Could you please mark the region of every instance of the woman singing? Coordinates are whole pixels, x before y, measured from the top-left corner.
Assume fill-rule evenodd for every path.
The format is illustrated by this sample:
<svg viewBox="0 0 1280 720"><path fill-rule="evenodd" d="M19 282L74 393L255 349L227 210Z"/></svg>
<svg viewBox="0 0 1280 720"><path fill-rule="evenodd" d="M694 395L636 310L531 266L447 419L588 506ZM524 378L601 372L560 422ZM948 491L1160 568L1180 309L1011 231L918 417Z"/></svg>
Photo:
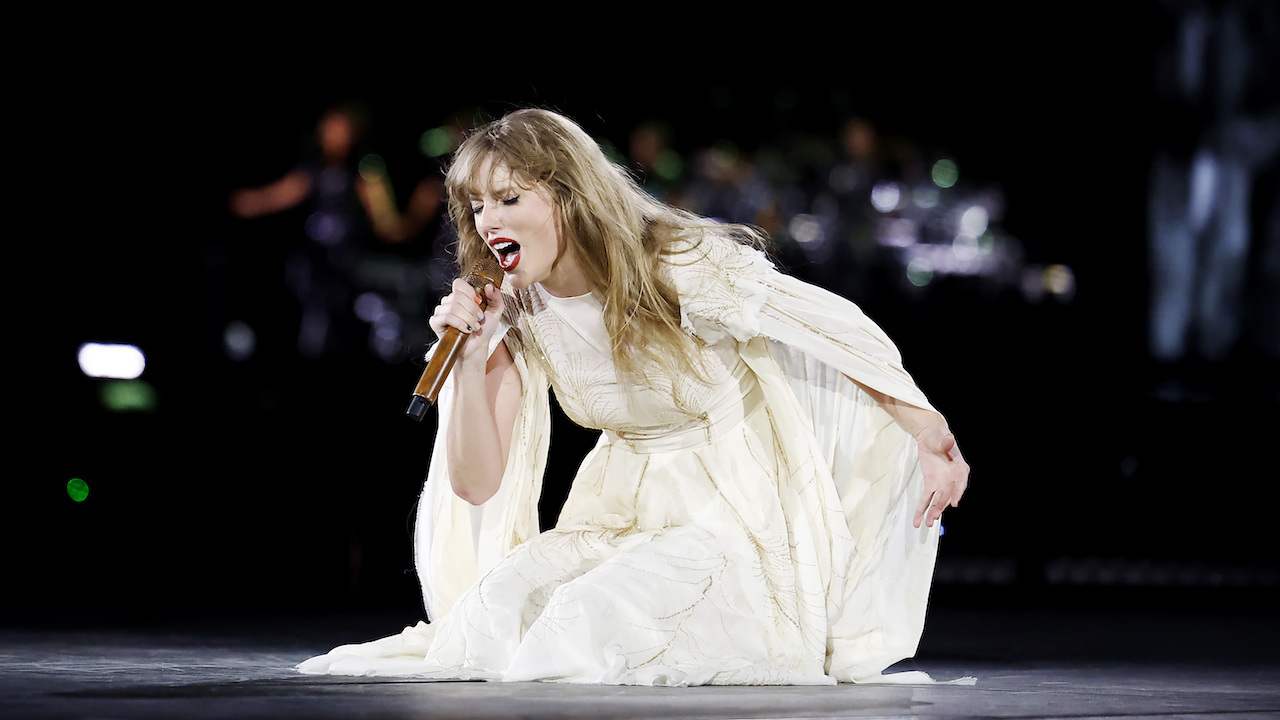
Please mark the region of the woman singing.
<svg viewBox="0 0 1280 720"><path fill-rule="evenodd" d="M506 273L500 292L489 285L484 311L474 288L460 279L430 319L436 334L454 327L470 335L438 402L441 421L417 520L416 559L430 621L372 643L343 646L300 665L303 672L654 685L741 684L821 684L877 680L888 665L914 654L921 634L943 508L960 502L969 472L946 422L915 385L888 337L849 301L778 272L758 248L764 240L750 228L707 221L654 200L574 122L551 112L526 108L473 132L457 151L446 180L462 268L491 252ZM549 387L571 419L602 434L577 473L556 527L538 535L537 506L549 443Z"/></svg>

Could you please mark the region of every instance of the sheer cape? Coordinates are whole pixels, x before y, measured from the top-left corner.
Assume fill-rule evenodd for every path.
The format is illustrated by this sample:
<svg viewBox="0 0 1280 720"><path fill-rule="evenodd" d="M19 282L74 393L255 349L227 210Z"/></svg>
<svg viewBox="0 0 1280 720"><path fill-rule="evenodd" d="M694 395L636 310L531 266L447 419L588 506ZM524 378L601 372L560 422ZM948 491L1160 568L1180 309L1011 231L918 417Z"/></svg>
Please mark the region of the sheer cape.
<svg viewBox="0 0 1280 720"><path fill-rule="evenodd" d="M800 681L882 681L885 667L914 654L921 635L937 545L938 528L912 527L915 504L924 490L914 439L871 399L862 386L920 408L933 409L904 368L899 352L887 336L850 301L778 272L762 253L710 234L695 247L672 256L667 269L680 297L682 326L706 343L732 342L757 381L774 425L793 430L776 434L786 471L776 490L786 517L797 581L816 607L802 629L817 668ZM491 352L503 339L509 343L523 386L507 467L498 492L481 506L471 506L450 491L447 453L434 451L420 503L415 536L415 558L428 617L435 622L450 613L464 593L513 550L539 533L537 509L550 439L549 379L541 363L523 352L517 298L511 296L502 327L491 339ZM342 671L360 674L414 674L412 663L378 661L421 657L430 643L426 625L380 641L337 649L331 655L369 658ZM454 395L448 382L440 395L436 448L441 450ZM333 664L314 663L303 671L335 672Z"/></svg>

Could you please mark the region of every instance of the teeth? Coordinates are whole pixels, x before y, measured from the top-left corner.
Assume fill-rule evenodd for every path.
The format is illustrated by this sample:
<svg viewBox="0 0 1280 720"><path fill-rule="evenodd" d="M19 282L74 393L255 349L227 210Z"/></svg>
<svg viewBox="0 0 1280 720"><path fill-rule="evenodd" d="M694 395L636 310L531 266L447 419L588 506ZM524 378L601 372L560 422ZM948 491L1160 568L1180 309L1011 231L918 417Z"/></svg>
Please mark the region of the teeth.
<svg viewBox="0 0 1280 720"><path fill-rule="evenodd" d="M509 240L495 244L493 247L497 252L505 252L513 247L517 244Z"/></svg>

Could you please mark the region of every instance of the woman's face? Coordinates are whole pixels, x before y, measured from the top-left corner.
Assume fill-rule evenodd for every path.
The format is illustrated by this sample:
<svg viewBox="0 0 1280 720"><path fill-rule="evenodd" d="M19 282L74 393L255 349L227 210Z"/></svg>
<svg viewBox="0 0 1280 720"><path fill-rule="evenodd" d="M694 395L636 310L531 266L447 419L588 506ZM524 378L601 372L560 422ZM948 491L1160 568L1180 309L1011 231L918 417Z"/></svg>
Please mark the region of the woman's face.
<svg viewBox="0 0 1280 720"><path fill-rule="evenodd" d="M517 185L504 165L497 165L490 174L487 160L479 177L491 177L491 184L483 194L471 197L470 202L477 232L497 258L505 273L506 281L516 288L526 288L537 282L554 295L567 296L582 294L591 290L578 268L574 253L561 236L558 209L547 189L541 184L529 189Z"/></svg>

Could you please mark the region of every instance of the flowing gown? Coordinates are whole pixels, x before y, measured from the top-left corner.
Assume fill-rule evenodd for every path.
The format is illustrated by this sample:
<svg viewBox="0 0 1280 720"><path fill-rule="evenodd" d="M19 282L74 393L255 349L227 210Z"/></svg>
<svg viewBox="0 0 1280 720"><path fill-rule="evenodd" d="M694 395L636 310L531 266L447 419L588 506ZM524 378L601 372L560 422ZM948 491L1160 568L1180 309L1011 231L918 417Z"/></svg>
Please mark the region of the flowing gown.
<svg viewBox="0 0 1280 720"><path fill-rule="evenodd" d="M451 387L440 394L441 425L419 511L415 554L430 620L379 641L339 647L299 665L301 672L438 678L658 685L741 684L817 684L881 680L886 666L914 654L921 633L937 542L937 528L912 527L913 507L924 489L914 442L863 390L864 386L928 409L890 340L850 302L777 272L762 254L714 234L666 265L681 300L682 325L698 339L704 377L649 368L639 382L618 378L598 295L557 299L538 286L508 296L507 313L490 343L508 342L524 387L505 476L495 498L474 508L452 494L442 442L452 401ZM556 528L537 535L537 501L549 442L548 385L572 420L602 434L579 468Z"/></svg>

